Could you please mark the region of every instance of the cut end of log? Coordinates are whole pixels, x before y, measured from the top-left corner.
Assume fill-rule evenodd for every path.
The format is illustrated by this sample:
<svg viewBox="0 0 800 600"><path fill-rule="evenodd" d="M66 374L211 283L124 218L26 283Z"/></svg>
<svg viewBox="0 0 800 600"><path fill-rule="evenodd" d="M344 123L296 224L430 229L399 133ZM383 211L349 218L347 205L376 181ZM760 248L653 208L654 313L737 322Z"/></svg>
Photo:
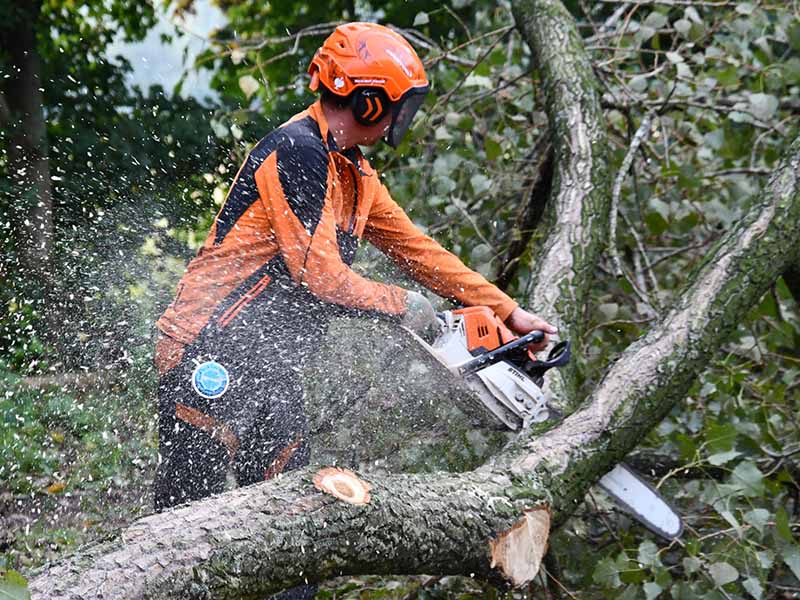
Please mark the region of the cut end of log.
<svg viewBox="0 0 800 600"><path fill-rule="evenodd" d="M524 510L524 516L508 530L499 533L495 539L490 540L491 568L496 568L513 587L521 587L532 581L537 574L548 545L551 517L549 509L545 507Z"/></svg>
<svg viewBox="0 0 800 600"><path fill-rule="evenodd" d="M323 469L316 473L313 479L314 486L319 490L350 504L357 505L368 505L371 499L369 493L371 486L357 477L355 473L341 468L329 467Z"/></svg>

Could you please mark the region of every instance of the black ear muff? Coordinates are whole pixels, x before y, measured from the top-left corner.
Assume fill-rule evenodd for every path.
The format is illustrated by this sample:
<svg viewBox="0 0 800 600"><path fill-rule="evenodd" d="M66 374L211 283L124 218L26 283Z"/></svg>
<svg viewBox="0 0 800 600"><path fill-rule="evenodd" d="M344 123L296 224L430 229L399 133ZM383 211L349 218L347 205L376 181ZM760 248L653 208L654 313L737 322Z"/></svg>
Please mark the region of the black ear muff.
<svg viewBox="0 0 800 600"><path fill-rule="evenodd" d="M351 102L351 106L355 119L360 123L366 125L371 125L377 122L385 116L390 109L390 102L385 91L379 88L357 88L353 93Z"/></svg>

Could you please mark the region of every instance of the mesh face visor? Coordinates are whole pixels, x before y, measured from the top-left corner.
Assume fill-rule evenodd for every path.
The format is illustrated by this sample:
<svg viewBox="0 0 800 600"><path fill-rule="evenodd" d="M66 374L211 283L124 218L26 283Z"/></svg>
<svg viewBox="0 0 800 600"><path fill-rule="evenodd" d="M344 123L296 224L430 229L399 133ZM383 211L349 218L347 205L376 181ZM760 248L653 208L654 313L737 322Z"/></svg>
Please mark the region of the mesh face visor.
<svg viewBox="0 0 800 600"><path fill-rule="evenodd" d="M418 110L423 103L429 88L428 86L417 88L413 88L406 92L394 108L394 113L391 126L386 136L386 141L391 147L396 148L402 140L410 126Z"/></svg>

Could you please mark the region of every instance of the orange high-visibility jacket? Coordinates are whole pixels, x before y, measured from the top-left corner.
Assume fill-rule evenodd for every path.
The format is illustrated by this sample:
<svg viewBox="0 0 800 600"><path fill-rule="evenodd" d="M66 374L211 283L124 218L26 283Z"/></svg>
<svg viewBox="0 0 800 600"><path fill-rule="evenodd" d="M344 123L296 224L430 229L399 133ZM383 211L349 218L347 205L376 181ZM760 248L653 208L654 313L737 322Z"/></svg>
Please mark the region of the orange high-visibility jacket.
<svg viewBox="0 0 800 600"><path fill-rule="evenodd" d="M405 312L406 292L402 288L365 279L350 268L357 246L362 238L375 245L417 281L441 296L452 298L465 305L487 305L504 321L518 304L420 231L390 196L377 173L356 147L341 152L337 147L318 101L266 136L252 150L239 171L206 240L179 283L176 298L157 322L158 329L174 340L190 345L205 327L225 328L255 299L266 294L279 294L287 285L302 286L319 299L342 306L398 316Z"/></svg>

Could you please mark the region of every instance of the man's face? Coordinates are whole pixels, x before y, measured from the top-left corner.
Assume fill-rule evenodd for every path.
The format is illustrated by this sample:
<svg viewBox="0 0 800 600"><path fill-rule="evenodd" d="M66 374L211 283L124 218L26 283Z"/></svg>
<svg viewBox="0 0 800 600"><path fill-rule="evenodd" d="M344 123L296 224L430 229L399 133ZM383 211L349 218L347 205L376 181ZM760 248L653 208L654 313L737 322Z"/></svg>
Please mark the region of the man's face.
<svg viewBox="0 0 800 600"><path fill-rule="evenodd" d="M372 146L378 143L387 133L391 125L392 119L392 114L390 110L380 121L372 125L368 125L356 124L355 136L357 139L356 144L367 146Z"/></svg>

